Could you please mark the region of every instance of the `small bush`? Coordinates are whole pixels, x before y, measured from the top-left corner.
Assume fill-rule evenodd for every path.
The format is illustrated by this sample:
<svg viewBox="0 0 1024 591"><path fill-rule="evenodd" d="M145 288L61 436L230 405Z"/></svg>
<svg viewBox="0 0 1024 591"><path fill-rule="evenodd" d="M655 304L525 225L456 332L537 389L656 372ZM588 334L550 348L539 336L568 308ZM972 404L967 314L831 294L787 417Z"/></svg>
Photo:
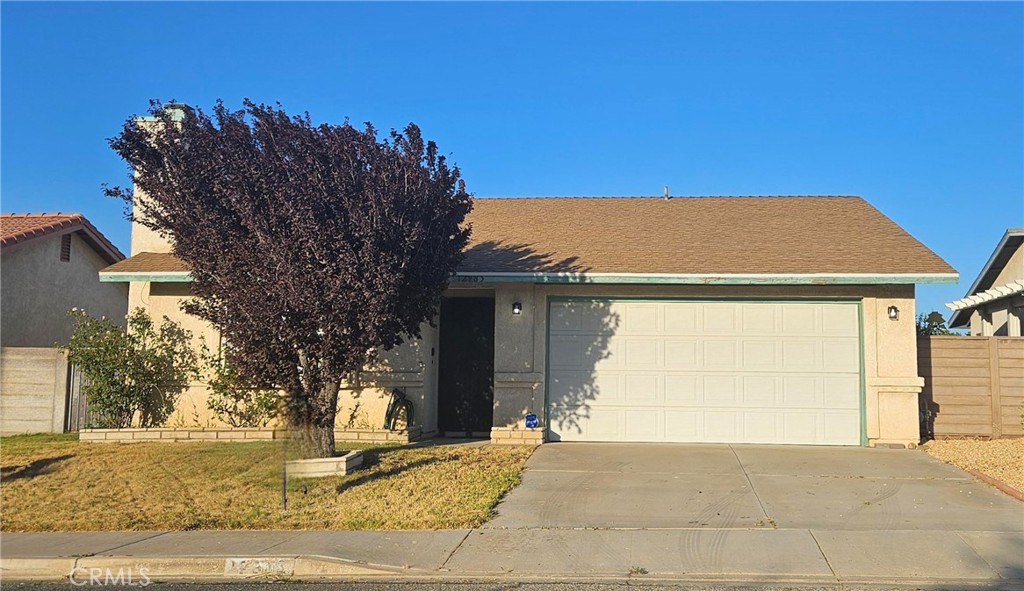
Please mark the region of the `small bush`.
<svg viewBox="0 0 1024 591"><path fill-rule="evenodd" d="M204 343L202 350L207 385L210 391L207 401L207 406L222 421L234 427L264 427L279 414L280 398L278 391L271 387L260 387L252 385L238 370L237 365L230 360L234 352L226 344L222 349L221 354L213 354Z"/></svg>
<svg viewBox="0 0 1024 591"><path fill-rule="evenodd" d="M173 411L178 397L198 375L196 354L190 347L191 333L166 317L158 329L145 310L135 309L128 315L127 331L105 317L98 319L77 308L68 312L76 326L69 342L61 348L83 375L82 390L89 402L90 426L101 428L127 428L137 421L139 427L151 427L163 425Z"/></svg>

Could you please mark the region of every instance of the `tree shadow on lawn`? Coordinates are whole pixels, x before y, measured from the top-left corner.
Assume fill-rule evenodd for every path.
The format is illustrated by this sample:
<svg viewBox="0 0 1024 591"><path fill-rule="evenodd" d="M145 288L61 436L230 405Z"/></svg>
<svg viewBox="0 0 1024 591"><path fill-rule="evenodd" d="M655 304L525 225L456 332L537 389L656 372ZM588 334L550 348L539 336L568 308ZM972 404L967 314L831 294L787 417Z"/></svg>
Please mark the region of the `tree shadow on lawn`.
<svg viewBox="0 0 1024 591"><path fill-rule="evenodd" d="M353 479L339 484L336 488L336 492L340 494L349 489L381 479L395 476L414 469L442 461L445 458L428 457L402 462L384 470L373 471L381 462L382 457L402 450L402 447L385 447L383 448L372 448L363 451L363 463L360 471L365 473Z"/></svg>
<svg viewBox="0 0 1024 591"><path fill-rule="evenodd" d="M30 479L53 471L54 465L74 457L74 454L66 454L64 455L38 459L31 462L25 465L5 466L0 467L0 480L5 483L20 479Z"/></svg>

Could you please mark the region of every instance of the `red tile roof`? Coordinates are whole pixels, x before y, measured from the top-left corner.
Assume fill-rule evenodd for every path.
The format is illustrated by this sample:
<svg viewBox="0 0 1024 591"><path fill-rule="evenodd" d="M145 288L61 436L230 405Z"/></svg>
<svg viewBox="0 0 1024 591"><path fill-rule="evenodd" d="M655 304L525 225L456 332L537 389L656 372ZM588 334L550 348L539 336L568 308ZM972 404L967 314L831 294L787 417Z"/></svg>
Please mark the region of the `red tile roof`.
<svg viewBox="0 0 1024 591"><path fill-rule="evenodd" d="M126 258L113 244L80 213L57 213L16 213L0 214L0 248L7 248L22 244L34 239L49 235L76 232L98 253L111 263L115 263Z"/></svg>

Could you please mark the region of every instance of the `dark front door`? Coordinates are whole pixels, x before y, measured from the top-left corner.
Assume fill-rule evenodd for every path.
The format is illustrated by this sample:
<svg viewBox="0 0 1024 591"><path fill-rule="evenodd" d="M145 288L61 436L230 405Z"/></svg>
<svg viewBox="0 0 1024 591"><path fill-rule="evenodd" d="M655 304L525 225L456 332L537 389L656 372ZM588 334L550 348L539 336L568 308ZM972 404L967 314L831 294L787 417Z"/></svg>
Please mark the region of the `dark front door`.
<svg viewBox="0 0 1024 591"><path fill-rule="evenodd" d="M440 313L438 399L439 429L450 434L488 434L492 426L493 406L494 314L495 302L493 298L447 298L442 301Z"/></svg>

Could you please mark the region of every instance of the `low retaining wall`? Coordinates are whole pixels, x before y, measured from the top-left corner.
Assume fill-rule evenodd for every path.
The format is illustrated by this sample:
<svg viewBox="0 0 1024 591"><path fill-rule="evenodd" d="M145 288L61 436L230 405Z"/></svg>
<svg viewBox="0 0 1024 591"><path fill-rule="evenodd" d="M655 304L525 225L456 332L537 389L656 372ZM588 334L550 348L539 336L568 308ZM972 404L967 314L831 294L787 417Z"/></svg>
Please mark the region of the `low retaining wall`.
<svg viewBox="0 0 1024 591"><path fill-rule="evenodd" d="M544 430L539 428L533 429L505 428L492 428L490 432L490 439L492 444L511 445L541 445L544 441Z"/></svg>
<svg viewBox="0 0 1024 591"><path fill-rule="evenodd" d="M191 441L204 441L219 440L240 442L255 441L280 440L287 436L287 431L268 428L166 428L92 429L84 429L79 432L79 440L85 442L114 442ZM409 431L361 430L335 430L335 441L355 441L371 443L382 443L386 442L407 443L418 440L422 432L418 427Z"/></svg>

